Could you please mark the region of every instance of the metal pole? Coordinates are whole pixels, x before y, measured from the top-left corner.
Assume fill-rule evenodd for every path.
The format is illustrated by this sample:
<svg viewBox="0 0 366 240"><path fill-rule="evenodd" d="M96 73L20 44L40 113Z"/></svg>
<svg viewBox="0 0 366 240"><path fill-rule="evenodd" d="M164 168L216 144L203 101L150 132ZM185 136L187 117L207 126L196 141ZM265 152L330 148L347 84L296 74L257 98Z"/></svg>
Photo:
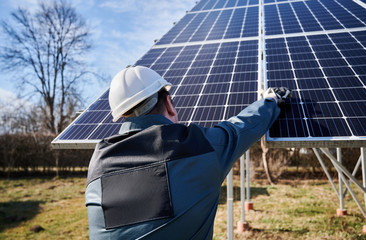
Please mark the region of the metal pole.
<svg viewBox="0 0 366 240"><path fill-rule="evenodd" d="M247 192L247 201L249 204L251 196L250 193L250 150L249 148L246 152L246 176Z"/></svg>
<svg viewBox="0 0 366 240"><path fill-rule="evenodd" d="M361 147L360 151L361 153L362 170L363 186L365 189L366 187L366 153L365 148ZM366 194L364 191L364 196L365 208L366 206Z"/></svg>
<svg viewBox="0 0 366 240"><path fill-rule="evenodd" d="M240 158L240 178L241 188L240 192L241 206L241 221L244 222L245 220L245 165L244 156L243 154Z"/></svg>
<svg viewBox="0 0 366 240"><path fill-rule="evenodd" d="M338 173L339 177L338 176L339 180L339 193L340 205L340 209L343 210L344 208L343 190L343 185L341 176L342 174L343 173L339 171ZM342 163L341 148L337 148L337 160L341 165Z"/></svg>
<svg viewBox="0 0 366 240"><path fill-rule="evenodd" d="M324 171L332 186L338 197L339 199L339 194L337 189L328 171L327 170L327 169L317 149L315 148L313 148L313 150L316 156Z"/></svg>
<svg viewBox="0 0 366 240"><path fill-rule="evenodd" d="M356 195L355 194L352 190L349 184L343 174L341 175L340 175L342 179L345 184L351 195L355 201L364 217L365 218L366 218L366 214L363 208L358 200ZM342 171L338 165L336 163L338 162L334 161L331 161L334 166L337 170L339 172L341 172Z"/></svg>
<svg viewBox="0 0 366 240"><path fill-rule="evenodd" d="M361 164L362 161L361 154L354 169L352 173L352 176L356 176L356 174ZM346 188L343 194L344 198L345 197L348 190L347 188ZM351 184L351 180L349 180L348 183Z"/></svg>
<svg viewBox="0 0 366 240"><path fill-rule="evenodd" d="M227 176L227 213L228 211L227 218L227 234L228 240L233 240L233 171L232 168Z"/></svg>
<svg viewBox="0 0 366 240"><path fill-rule="evenodd" d="M327 148L320 148L323 152L324 153L327 155L331 162L338 172L342 172L355 183L357 187L359 187L365 194L366 192L366 191L364 187L357 181L343 165L338 163L334 156L331 154ZM363 208L358 200L356 195L354 193L350 187L350 185L347 181L347 180L342 173L341 176L343 182L344 182L348 190L358 206L364 217L366 218L366 214Z"/></svg>
<svg viewBox="0 0 366 240"><path fill-rule="evenodd" d="M343 165L338 163L335 157L331 154L327 148L320 148L326 155L331 161L334 166L335 166L337 170L341 171L361 190L365 193L366 193L366 190L358 181Z"/></svg>

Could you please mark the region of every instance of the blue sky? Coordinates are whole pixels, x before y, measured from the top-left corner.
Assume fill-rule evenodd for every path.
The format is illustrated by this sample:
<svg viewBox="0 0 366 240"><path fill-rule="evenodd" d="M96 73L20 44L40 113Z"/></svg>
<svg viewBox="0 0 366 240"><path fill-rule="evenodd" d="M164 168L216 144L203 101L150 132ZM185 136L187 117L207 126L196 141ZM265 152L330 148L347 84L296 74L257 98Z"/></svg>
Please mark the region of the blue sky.
<svg viewBox="0 0 366 240"><path fill-rule="evenodd" d="M126 66L132 64L151 48L155 39L159 39L164 34L173 26L173 22L180 20L186 13L186 11L192 9L195 4L195 0L90 0L75 0L70 1L79 14L83 16L91 30L93 38L92 39L94 47L90 53L88 59L90 66L99 72L101 72L108 76L112 77ZM11 12L19 6L25 7L31 11L37 7L38 0L0 0L0 19L3 20L9 17ZM16 81L12 81L11 76L0 72L0 101L17 93ZM84 104L87 105L97 97L108 87L109 83L99 83L95 82L83 91L83 96L87 98L89 102ZM4 39L1 35L0 39Z"/></svg>

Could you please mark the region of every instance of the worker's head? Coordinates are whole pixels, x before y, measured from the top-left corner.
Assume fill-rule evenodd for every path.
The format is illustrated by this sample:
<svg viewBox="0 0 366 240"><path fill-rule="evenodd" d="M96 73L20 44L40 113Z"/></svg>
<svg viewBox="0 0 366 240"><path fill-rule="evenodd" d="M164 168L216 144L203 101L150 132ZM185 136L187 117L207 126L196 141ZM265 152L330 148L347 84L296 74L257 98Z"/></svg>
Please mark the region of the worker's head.
<svg viewBox="0 0 366 240"><path fill-rule="evenodd" d="M128 67L117 74L113 79L110 86L109 97L109 103L112 111L113 121L117 121L120 117L127 117L139 116L149 114L159 114L163 115L174 122L178 122L177 114L168 92L171 86L171 84L164 79L156 72L148 68L141 66L134 67Z"/></svg>

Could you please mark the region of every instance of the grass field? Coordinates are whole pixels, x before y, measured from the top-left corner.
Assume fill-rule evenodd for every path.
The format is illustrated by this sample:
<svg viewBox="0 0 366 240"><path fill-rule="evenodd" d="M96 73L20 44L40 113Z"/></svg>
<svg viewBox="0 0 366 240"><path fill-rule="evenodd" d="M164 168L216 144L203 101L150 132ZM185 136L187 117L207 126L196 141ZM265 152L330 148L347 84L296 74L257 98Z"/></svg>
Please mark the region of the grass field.
<svg viewBox="0 0 366 240"><path fill-rule="evenodd" d="M366 235L362 235L362 228L366 223L355 203L348 194L345 201L349 215L344 217L336 217L336 210L339 205L336 195L328 182L324 180L292 180L290 181L280 181L278 185L271 186L259 183L252 183L252 200L255 210L247 213L246 218L250 225L250 230L244 233L234 233L236 239L366 239ZM58 179L36 178L9 180L0 179L0 239L88 239L88 231L87 212L84 203L84 195L86 179L82 177L71 177ZM215 224L214 240L226 239L226 192L223 190ZM239 199L240 189L237 177L234 181L235 186L234 191L234 225L240 218L240 203ZM42 231L37 232L30 230L36 226ZM361 196L360 192L356 193Z"/></svg>

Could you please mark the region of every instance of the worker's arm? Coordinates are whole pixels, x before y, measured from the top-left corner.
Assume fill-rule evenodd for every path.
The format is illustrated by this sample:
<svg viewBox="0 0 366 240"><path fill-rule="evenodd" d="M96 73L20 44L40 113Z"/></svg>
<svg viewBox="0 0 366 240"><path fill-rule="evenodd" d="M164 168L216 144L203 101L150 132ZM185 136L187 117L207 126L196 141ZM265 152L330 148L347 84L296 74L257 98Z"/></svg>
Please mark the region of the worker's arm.
<svg viewBox="0 0 366 240"><path fill-rule="evenodd" d="M263 136L277 118L280 112L280 109L277 105L278 99L267 97L267 98L257 101L250 105L239 113L238 115L220 123L214 128L205 129L205 134L208 140L214 148L218 158L219 164L221 167L224 179L237 159L255 142L261 137Z"/></svg>

